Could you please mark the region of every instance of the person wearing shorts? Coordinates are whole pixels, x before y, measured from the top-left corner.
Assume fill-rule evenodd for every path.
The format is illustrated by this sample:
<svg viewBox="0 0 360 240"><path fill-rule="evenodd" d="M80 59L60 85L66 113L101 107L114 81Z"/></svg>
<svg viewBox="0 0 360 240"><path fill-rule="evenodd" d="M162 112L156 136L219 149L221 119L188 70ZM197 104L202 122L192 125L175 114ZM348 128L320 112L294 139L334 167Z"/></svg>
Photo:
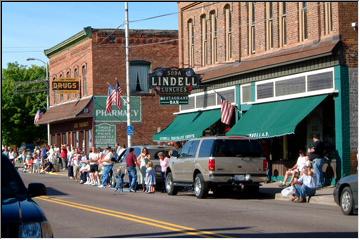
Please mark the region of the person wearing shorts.
<svg viewBox="0 0 360 240"><path fill-rule="evenodd" d="M100 185L99 173L98 164L98 160L99 162L100 155L95 147L92 147L92 149L89 155L90 171L90 177L91 181L90 184L95 186L96 185Z"/></svg>

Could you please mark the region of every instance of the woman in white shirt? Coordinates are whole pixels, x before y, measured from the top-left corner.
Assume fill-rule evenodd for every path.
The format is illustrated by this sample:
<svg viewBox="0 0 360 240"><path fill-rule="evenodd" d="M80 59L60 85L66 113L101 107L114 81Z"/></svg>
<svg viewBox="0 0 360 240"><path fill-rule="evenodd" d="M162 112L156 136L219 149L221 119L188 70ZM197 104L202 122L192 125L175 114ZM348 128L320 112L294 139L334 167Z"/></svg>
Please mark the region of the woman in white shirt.
<svg viewBox="0 0 360 240"><path fill-rule="evenodd" d="M312 163L308 162L303 171L303 174L299 179L295 181L294 185L295 191L295 195L292 201L299 202L306 202L306 198L307 196L311 197L311 196L315 195L316 189L316 175L312 169L311 164Z"/></svg>
<svg viewBox="0 0 360 240"><path fill-rule="evenodd" d="M308 158L303 150L299 150L299 156L295 165L291 168L287 170L285 174L284 179L280 184L280 187L283 187L287 185L287 181L290 176L291 176L290 184L293 182L294 178L300 176L301 171L304 169L305 165L306 162Z"/></svg>
<svg viewBox="0 0 360 240"><path fill-rule="evenodd" d="M146 168L146 166L150 159L150 155L148 150L147 148L143 148L142 153L138 156L137 161L138 166L140 171L139 170L140 179L139 183L142 184L143 188L143 192L147 191L146 190L145 186Z"/></svg>

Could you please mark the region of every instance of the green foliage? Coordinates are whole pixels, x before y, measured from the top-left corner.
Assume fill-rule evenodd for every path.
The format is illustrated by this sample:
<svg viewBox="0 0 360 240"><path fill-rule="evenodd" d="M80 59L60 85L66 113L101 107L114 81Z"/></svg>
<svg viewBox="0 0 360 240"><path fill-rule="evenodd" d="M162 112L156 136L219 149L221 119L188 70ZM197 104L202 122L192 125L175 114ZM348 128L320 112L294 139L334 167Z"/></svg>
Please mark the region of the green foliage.
<svg viewBox="0 0 360 240"><path fill-rule="evenodd" d="M2 114L1 118L2 136L2 144L7 145L19 145L24 142L27 143L46 142L46 125L34 126L34 116L39 109L44 112L46 109L46 91L42 92L34 92L47 88L47 83L30 83L29 81L45 79L45 69L35 65L28 67L23 66L16 63L9 63L6 69L2 69Z"/></svg>

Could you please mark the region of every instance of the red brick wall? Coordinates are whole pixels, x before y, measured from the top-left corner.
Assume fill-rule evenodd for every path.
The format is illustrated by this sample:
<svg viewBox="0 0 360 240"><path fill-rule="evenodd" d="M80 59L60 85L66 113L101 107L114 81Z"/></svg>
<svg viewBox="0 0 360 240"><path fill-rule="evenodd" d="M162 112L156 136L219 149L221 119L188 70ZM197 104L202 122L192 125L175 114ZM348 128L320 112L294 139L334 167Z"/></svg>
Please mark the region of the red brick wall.
<svg viewBox="0 0 360 240"><path fill-rule="evenodd" d="M67 69L71 68L71 76L73 76L73 69L78 65L81 77L81 65L86 63L88 67L87 80L88 78L88 95L107 95L108 82L114 84L116 77L126 93L125 50L125 39L123 30L116 30L114 34L115 38L107 38L107 34L112 33L114 30L101 30L93 29L92 38L78 44L68 49L53 55L50 59L50 74L51 78L61 72L65 75ZM159 67L178 67L178 39L177 31L173 31L159 30L155 31L141 30L131 30L129 39L130 47L130 60L144 60L151 63L151 69ZM141 95L142 109L142 123L134 123L135 131L133 138L132 144L151 144L153 135L156 133L158 128L161 130L168 126L174 118L173 113L178 111L179 107L175 105L173 106L160 105L159 97L154 94ZM127 143L126 123L122 123L117 125L117 141L123 144ZM54 93L51 93L51 105L54 105ZM76 97L64 98L64 102ZM57 128L56 132L61 132L61 129ZM159 44L164 41L169 41L171 42Z"/></svg>
<svg viewBox="0 0 360 240"><path fill-rule="evenodd" d="M357 16L358 8L358 2L338 2L339 8L338 7L339 18L339 23L341 27L340 30L341 38L345 46L345 60L347 65L351 68L357 68L358 64L358 29L355 30L350 24L354 22L358 24L358 14Z"/></svg>
<svg viewBox="0 0 360 240"><path fill-rule="evenodd" d="M49 76L50 74L50 85L54 77L58 78L62 72L63 77L65 77L68 70L71 72L71 77L75 76L74 75L74 69L78 68L81 85L82 87L83 85L81 71L82 66L87 63L87 70L88 68L87 77L87 81L89 86L91 87L92 79L92 53L91 55L92 48L91 39L87 39L73 47L55 54L56 55L51 56L50 61ZM64 94L64 98L63 102L77 99L74 94ZM55 96L54 92L50 90L50 105L54 105ZM58 95L56 104L60 103ZM90 91L88 95L91 95Z"/></svg>
<svg viewBox="0 0 360 240"><path fill-rule="evenodd" d="M217 11L218 34L218 63L213 65L225 63L224 38L224 5L230 4L232 11L233 61L237 61L270 52L280 50L279 45L279 2L273 2L273 23L274 29L273 34L274 48L267 50L265 48L265 2L257 2L255 10L256 14L256 54L248 56L248 14L246 2L220 2L210 5L210 2L197 3L191 2L178 2L179 14L179 36L181 36L179 43L179 61L181 66L187 66L188 61L187 22L190 18L194 19L195 27L195 70L201 69L201 65L200 16L205 13L208 18L210 11L214 10ZM302 44L311 43L320 39L339 34L339 26L343 26L351 18L357 16L357 3L343 3L333 2L332 7L333 31L327 35L324 34L324 2L308 2L308 39L299 43L299 7L298 2L287 2L287 45L282 48L290 48ZM346 16L346 11L351 12L347 18L340 21L339 16L342 10ZM343 28L342 32L348 31ZM205 68L210 67L208 64Z"/></svg>

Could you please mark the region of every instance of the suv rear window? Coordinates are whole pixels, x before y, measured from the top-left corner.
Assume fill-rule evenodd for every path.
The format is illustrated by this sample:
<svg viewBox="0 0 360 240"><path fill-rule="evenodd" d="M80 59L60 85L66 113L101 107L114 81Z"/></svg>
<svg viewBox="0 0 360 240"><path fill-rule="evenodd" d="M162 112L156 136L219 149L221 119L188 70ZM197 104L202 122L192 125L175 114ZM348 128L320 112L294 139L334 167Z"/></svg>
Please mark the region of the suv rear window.
<svg viewBox="0 0 360 240"><path fill-rule="evenodd" d="M259 142L255 140L237 140L221 139L217 139L216 141L215 139L215 143L213 146L212 152L214 157L261 157L263 156L263 152L261 146Z"/></svg>

